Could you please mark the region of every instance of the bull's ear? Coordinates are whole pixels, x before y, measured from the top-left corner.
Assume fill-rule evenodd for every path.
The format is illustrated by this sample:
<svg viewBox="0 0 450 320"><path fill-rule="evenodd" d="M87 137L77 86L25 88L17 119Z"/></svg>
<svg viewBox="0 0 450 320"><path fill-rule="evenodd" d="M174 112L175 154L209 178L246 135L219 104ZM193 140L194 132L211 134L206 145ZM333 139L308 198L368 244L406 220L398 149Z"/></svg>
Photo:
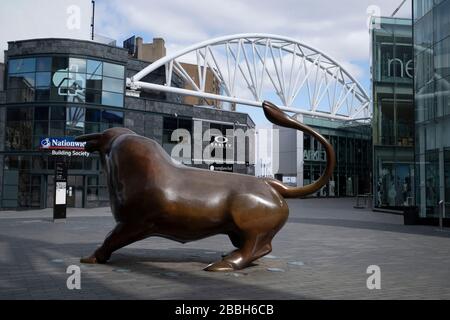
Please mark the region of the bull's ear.
<svg viewBox="0 0 450 320"><path fill-rule="evenodd" d="M77 136L75 139L75 141L80 142L85 142L95 140L99 140L101 138L102 134L100 133L92 133L94 134L89 134Z"/></svg>

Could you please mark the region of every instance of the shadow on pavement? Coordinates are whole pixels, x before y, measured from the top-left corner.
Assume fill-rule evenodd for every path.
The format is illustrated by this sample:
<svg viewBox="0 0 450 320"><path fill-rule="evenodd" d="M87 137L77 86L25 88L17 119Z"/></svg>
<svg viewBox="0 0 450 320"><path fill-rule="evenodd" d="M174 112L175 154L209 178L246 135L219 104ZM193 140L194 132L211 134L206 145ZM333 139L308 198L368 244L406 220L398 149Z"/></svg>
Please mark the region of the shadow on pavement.
<svg viewBox="0 0 450 320"><path fill-rule="evenodd" d="M79 265L79 258L96 249L92 243L68 243L60 244L39 240L0 235L0 243L9 255L7 259L3 256L3 262L0 266L0 299L161 299L236 299L310 299L314 298L270 288L263 281L274 275L265 270L250 268L244 271L256 276L250 279L243 274L241 278L235 278L223 273L210 273L200 270L209 263L220 258L220 251L215 255L206 253L212 249L157 249L123 248L115 253L107 265L82 265L82 290L67 290L66 281L69 275L65 273L67 266L74 264ZM125 293L111 283L116 278L124 279L128 277L141 281L135 294ZM165 288L161 288L161 280L167 284L175 283L175 287L180 286L179 290L167 290L168 294L164 294ZM128 269L130 273L118 274L113 269ZM160 285L152 288L152 282L157 280ZM169 267L157 265L163 263L174 264ZM143 287L142 280L148 278L148 284ZM56 265L54 260L60 260ZM130 287L135 285L130 281ZM256 283L255 279L263 283Z"/></svg>

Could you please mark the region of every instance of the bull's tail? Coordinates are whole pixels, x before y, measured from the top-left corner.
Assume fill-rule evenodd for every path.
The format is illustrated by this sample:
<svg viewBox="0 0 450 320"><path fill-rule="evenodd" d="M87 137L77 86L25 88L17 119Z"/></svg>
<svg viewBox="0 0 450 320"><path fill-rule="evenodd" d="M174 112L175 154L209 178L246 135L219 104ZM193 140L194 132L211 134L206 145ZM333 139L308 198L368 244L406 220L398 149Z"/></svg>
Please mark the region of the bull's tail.
<svg viewBox="0 0 450 320"><path fill-rule="evenodd" d="M263 104L263 108L266 118L273 123L283 127L295 129L311 135L316 139L324 146L326 153L327 165L325 171L319 179L313 183L302 187L290 187L275 179L266 179L267 183L271 186L285 198L293 198L305 196L313 193L319 190L329 181L334 169L336 161L334 149L328 141L321 135L308 126L304 125L294 118L287 115L272 103L265 101Z"/></svg>

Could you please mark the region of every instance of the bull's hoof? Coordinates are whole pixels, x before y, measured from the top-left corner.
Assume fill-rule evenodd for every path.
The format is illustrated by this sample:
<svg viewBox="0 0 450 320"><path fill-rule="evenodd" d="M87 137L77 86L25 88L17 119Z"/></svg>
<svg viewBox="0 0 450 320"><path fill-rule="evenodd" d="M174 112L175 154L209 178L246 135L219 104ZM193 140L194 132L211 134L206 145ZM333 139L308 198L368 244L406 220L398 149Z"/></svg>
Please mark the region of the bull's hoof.
<svg viewBox="0 0 450 320"><path fill-rule="evenodd" d="M215 272L228 272L236 270L236 269L233 264L225 260L223 260L211 264L207 266L204 270L206 271Z"/></svg>
<svg viewBox="0 0 450 320"><path fill-rule="evenodd" d="M80 259L80 263L89 264L95 264L100 263L96 260L98 259L94 256L91 256L83 258Z"/></svg>

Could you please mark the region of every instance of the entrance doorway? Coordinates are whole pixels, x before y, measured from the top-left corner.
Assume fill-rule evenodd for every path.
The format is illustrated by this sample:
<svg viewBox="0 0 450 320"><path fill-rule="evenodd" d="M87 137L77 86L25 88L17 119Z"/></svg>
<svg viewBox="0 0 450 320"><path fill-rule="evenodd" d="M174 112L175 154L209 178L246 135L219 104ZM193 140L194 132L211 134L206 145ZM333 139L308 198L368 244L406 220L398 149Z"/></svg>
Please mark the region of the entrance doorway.
<svg viewBox="0 0 450 320"><path fill-rule="evenodd" d="M67 207L72 208L83 208L84 206L84 176L68 176L67 185Z"/></svg>

